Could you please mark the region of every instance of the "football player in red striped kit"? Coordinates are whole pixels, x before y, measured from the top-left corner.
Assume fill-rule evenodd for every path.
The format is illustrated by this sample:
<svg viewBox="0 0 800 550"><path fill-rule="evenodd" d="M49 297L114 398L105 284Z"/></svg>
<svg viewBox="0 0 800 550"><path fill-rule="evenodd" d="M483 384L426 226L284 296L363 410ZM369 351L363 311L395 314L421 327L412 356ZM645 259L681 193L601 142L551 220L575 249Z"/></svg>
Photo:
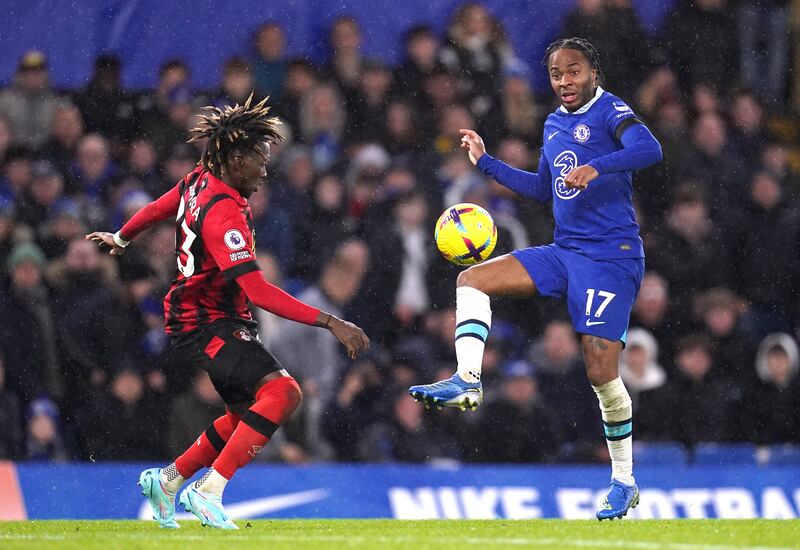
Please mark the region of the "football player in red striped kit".
<svg viewBox="0 0 800 550"><path fill-rule="evenodd" d="M155 223L170 218L176 219L176 252L178 273L164 301L166 328L174 352L188 368L203 367L226 404L227 413L215 421L182 455L166 468L152 468L142 472L139 482L161 527L175 528L175 497L184 482L205 466L210 470L181 494L180 502L206 525L219 528L237 529L222 507L222 490L237 470L249 463L300 404L301 394L298 384L257 340L256 325L247 302L287 319L328 329L346 348L351 359L369 346L369 339L359 327L299 301L266 281L255 260L253 224L247 198L266 180L271 144L280 140L277 119L269 116L265 100L252 106L252 96L244 104L222 109L208 107L198 126L191 131L191 141L207 140L199 165L161 197L141 209L117 233L94 232L85 237L111 249L111 255L121 255L136 236Z"/></svg>

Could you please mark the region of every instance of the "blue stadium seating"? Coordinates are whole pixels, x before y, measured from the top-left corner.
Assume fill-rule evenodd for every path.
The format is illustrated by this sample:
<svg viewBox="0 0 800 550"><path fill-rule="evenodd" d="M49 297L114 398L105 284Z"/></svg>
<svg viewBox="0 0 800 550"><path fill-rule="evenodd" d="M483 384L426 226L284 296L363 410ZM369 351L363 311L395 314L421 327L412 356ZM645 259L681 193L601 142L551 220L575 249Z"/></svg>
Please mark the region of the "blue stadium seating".
<svg viewBox="0 0 800 550"><path fill-rule="evenodd" d="M640 442L634 442L634 462L636 465L651 466L683 466L687 464L688 460L687 452L684 446L679 443L671 442L658 443Z"/></svg>
<svg viewBox="0 0 800 550"><path fill-rule="evenodd" d="M757 465L755 444L741 443L700 443L695 447L694 452L693 463L697 465L715 466L726 465Z"/></svg>

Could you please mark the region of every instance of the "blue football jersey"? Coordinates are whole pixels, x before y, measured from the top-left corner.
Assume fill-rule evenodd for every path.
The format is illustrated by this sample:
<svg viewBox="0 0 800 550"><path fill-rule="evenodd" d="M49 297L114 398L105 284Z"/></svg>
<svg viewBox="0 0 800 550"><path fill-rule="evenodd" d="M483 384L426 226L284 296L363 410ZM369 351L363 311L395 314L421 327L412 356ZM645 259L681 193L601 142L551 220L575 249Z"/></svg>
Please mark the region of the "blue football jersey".
<svg viewBox="0 0 800 550"><path fill-rule="evenodd" d="M551 188L555 223L554 240L556 244L595 259L644 258L644 252L632 201L632 175L630 171L602 174L590 183L585 190L567 188L563 180L575 167L587 164L594 159L622 149L617 134L620 125L629 119L636 119L636 115L624 101L598 87L595 97L573 114L561 106L545 120L541 163L546 162L552 178Z"/></svg>

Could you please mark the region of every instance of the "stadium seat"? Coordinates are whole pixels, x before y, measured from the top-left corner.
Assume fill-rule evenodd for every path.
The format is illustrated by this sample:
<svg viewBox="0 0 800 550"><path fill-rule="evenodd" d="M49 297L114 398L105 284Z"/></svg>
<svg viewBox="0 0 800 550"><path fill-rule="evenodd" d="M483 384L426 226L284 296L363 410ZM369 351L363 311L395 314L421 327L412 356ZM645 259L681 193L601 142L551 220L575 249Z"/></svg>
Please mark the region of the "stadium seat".
<svg viewBox="0 0 800 550"><path fill-rule="evenodd" d="M651 466L683 466L687 464L688 457L686 449L680 443L668 442L658 443L634 442L634 462L636 465Z"/></svg>
<svg viewBox="0 0 800 550"><path fill-rule="evenodd" d="M724 465L757 465L755 445L747 443L699 443L694 450L694 456L693 463L697 465L717 466Z"/></svg>
<svg viewBox="0 0 800 550"><path fill-rule="evenodd" d="M776 445L769 448L769 457L766 464L772 466L796 466L800 465L800 446L792 445Z"/></svg>

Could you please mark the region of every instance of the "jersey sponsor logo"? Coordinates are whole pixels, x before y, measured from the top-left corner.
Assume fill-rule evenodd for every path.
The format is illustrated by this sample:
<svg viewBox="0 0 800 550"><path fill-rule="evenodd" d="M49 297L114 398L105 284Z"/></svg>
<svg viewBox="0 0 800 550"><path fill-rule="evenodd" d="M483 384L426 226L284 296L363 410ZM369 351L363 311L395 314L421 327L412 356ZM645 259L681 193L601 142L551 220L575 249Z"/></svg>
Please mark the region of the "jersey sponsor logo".
<svg viewBox="0 0 800 550"><path fill-rule="evenodd" d="M248 259L252 257L249 251L245 250L244 251L236 252L230 254L230 261L233 262L239 261L244 259Z"/></svg>
<svg viewBox="0 0 800 550"><path fill-rule="evenodd" d="M243 329L238 329L233 332L233 336L240 340L248 342L252 341L253 337L247 330Z"/></svg>
<svg viewBox="0 0 800 550"><path fill-rule="evenodd" d="M555 194L560 198L566 200L572 199L579 195L581 191L579 188L570 188L566 186L564 178L575 168L578 166L578 161L577 156L573 151L565 150L556 157L554 161L554 166L560 168L560 176L555 179L554 184Z"/></svg>
<svg viewBox="0 0 800 550"><path fill-rule="evenodd" d="M616 102L612 103L613 107L618 111L623 112L630 112L632 111L630 107L624 103L619 103Z"/></svg>
<svg viewBox="0 0 800 550"><path fill-rule="evenodd" d="M558 132L559 134L559 130L557 130L553 132L548 134L547 139L548 141L552 139Z"/></svg>
<svg viewBox="0 0 800 550"><path fill-rule="evenodd" d="M231 229L225 233L224 238L225 243L228 248L234 251L242 249L246 246L246 242L242 234L239 230L235 229Z"/></svg>
<svg viewBox="0 0 800 550"><path fill-rule="evenodd" d="M578 124L573 131L573 135L576 141L581 142L585 142L589 140L590 136L590 130L588 126L584 124Z"/></svg>

